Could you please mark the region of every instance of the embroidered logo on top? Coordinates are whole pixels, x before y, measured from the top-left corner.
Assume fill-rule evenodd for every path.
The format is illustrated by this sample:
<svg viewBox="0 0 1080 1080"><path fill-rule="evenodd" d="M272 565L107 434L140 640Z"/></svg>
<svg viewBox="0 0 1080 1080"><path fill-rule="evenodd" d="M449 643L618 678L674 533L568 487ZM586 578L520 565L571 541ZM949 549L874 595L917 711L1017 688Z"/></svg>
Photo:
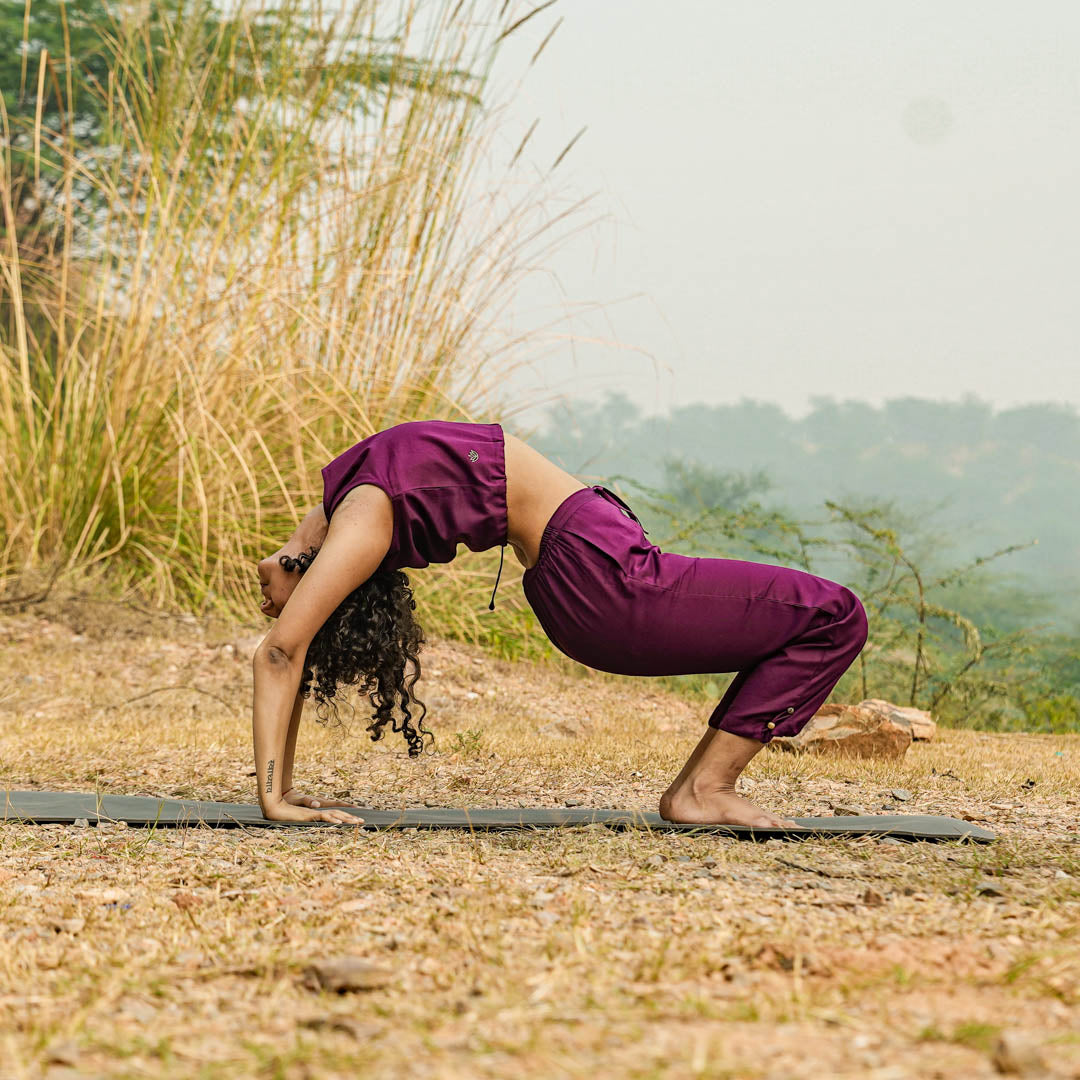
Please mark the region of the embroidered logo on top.
<svg viewBox="0 0 1080 1080"><path fill-rule="evenodd" d="M468 457L470 461L474 462L478 460L478 452L471 448L468 452Z"/></svg>

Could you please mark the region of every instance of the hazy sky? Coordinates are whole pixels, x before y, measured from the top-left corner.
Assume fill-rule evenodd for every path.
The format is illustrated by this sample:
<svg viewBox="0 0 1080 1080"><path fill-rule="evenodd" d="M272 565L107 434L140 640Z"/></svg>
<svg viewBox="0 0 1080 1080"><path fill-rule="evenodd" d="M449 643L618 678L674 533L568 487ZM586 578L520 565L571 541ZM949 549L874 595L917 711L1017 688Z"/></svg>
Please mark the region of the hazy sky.
<svg viewBox="0 0 1080 1080"><path fill-rule="evenodd" d="M514 319L524 326L597 301L603 312L577 314L562 330L601 341L553 344L540 364L510 381L515 393L566 393L595 397L620 386L648 413L688 403L764 398L802 415L815 393L878 402L901 394L956 399L973 392L999 406L1032 401L1080 401L1080 5L1073 0L904 0L817 0L812 4L771 0L618 0L561 0L509 39L495 72L495 89L521 82L505 119L505 142L515 145L535 117L541 118L525 156L542 172L583 125L589 128L554 173L564 200L595 193L589 216L607 215L544 261L556 277L535 279L523 293ZM559 16L564 20L534 67L521 79L529 57Z"/></svg>

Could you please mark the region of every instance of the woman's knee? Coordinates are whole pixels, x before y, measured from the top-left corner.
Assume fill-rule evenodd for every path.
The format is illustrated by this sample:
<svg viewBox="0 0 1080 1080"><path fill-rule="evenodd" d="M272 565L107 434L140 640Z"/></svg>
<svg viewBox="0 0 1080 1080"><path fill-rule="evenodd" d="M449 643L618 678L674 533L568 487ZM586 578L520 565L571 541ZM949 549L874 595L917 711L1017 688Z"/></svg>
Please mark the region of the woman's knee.
<svg viewBox="0 0 1080 1080"><path fill-rule="evenodd" d="M856 594L847 587L840 586L840 591L843 615L837 620L838 626L842 629L845 642L856 654L861 651L866 642L868 634L868 621L863 604Z"/></svg>

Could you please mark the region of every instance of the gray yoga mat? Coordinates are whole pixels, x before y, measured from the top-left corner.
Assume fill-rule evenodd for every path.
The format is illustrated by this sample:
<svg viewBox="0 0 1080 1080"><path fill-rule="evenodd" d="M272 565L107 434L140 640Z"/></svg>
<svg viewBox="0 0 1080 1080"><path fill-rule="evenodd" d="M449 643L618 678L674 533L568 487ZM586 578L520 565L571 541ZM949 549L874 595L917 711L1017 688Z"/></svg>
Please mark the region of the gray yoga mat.
<svg viewBox="0 0 1080 1080"><path fill-rule="evenodd" d="M896 839L938 841L961 840L988 842L996 839L995 834L966 821L940 816L910 815L875 815L793 819L808 829L765 829L725 825L695 825L671 823L650 812L575 808L525 808L463 809L426 807L395 810L359 809L363 829L409 828L444 828L483 831L525 828L577 827L597 823L616 829L637 828L659 831L705 832L758 840L775 838L794 839L828 835L892 837ZM37 824L112 821L123 821L130 825L170 827L201 824L213 827L341 827L323 822L275 822L262 817L258 805L88 793L32 791L0 791L0 820Z"/></svg>

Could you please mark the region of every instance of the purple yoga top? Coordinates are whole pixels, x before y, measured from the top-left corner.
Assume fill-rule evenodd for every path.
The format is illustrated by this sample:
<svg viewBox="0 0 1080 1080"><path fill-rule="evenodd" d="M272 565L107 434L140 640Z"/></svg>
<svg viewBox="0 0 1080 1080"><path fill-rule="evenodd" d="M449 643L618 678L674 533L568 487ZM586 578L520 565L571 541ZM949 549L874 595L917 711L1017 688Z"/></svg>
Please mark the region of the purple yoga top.
<svg viewBox="0 0 1080 1080"><path fill-rule="evenodd" d="M432 420L404 422L370 435L331 461L321 471L324 484L323 508L328 521L346 492L361 484L372 484L383 489L392 501L394 524L390 549L378 569L424 568L431 563L448 563L455 557L458 544L463 542L470 550L480 551L508 543L504 433L501 425ZM489 608L494 609L494 590Z"/></svg>

